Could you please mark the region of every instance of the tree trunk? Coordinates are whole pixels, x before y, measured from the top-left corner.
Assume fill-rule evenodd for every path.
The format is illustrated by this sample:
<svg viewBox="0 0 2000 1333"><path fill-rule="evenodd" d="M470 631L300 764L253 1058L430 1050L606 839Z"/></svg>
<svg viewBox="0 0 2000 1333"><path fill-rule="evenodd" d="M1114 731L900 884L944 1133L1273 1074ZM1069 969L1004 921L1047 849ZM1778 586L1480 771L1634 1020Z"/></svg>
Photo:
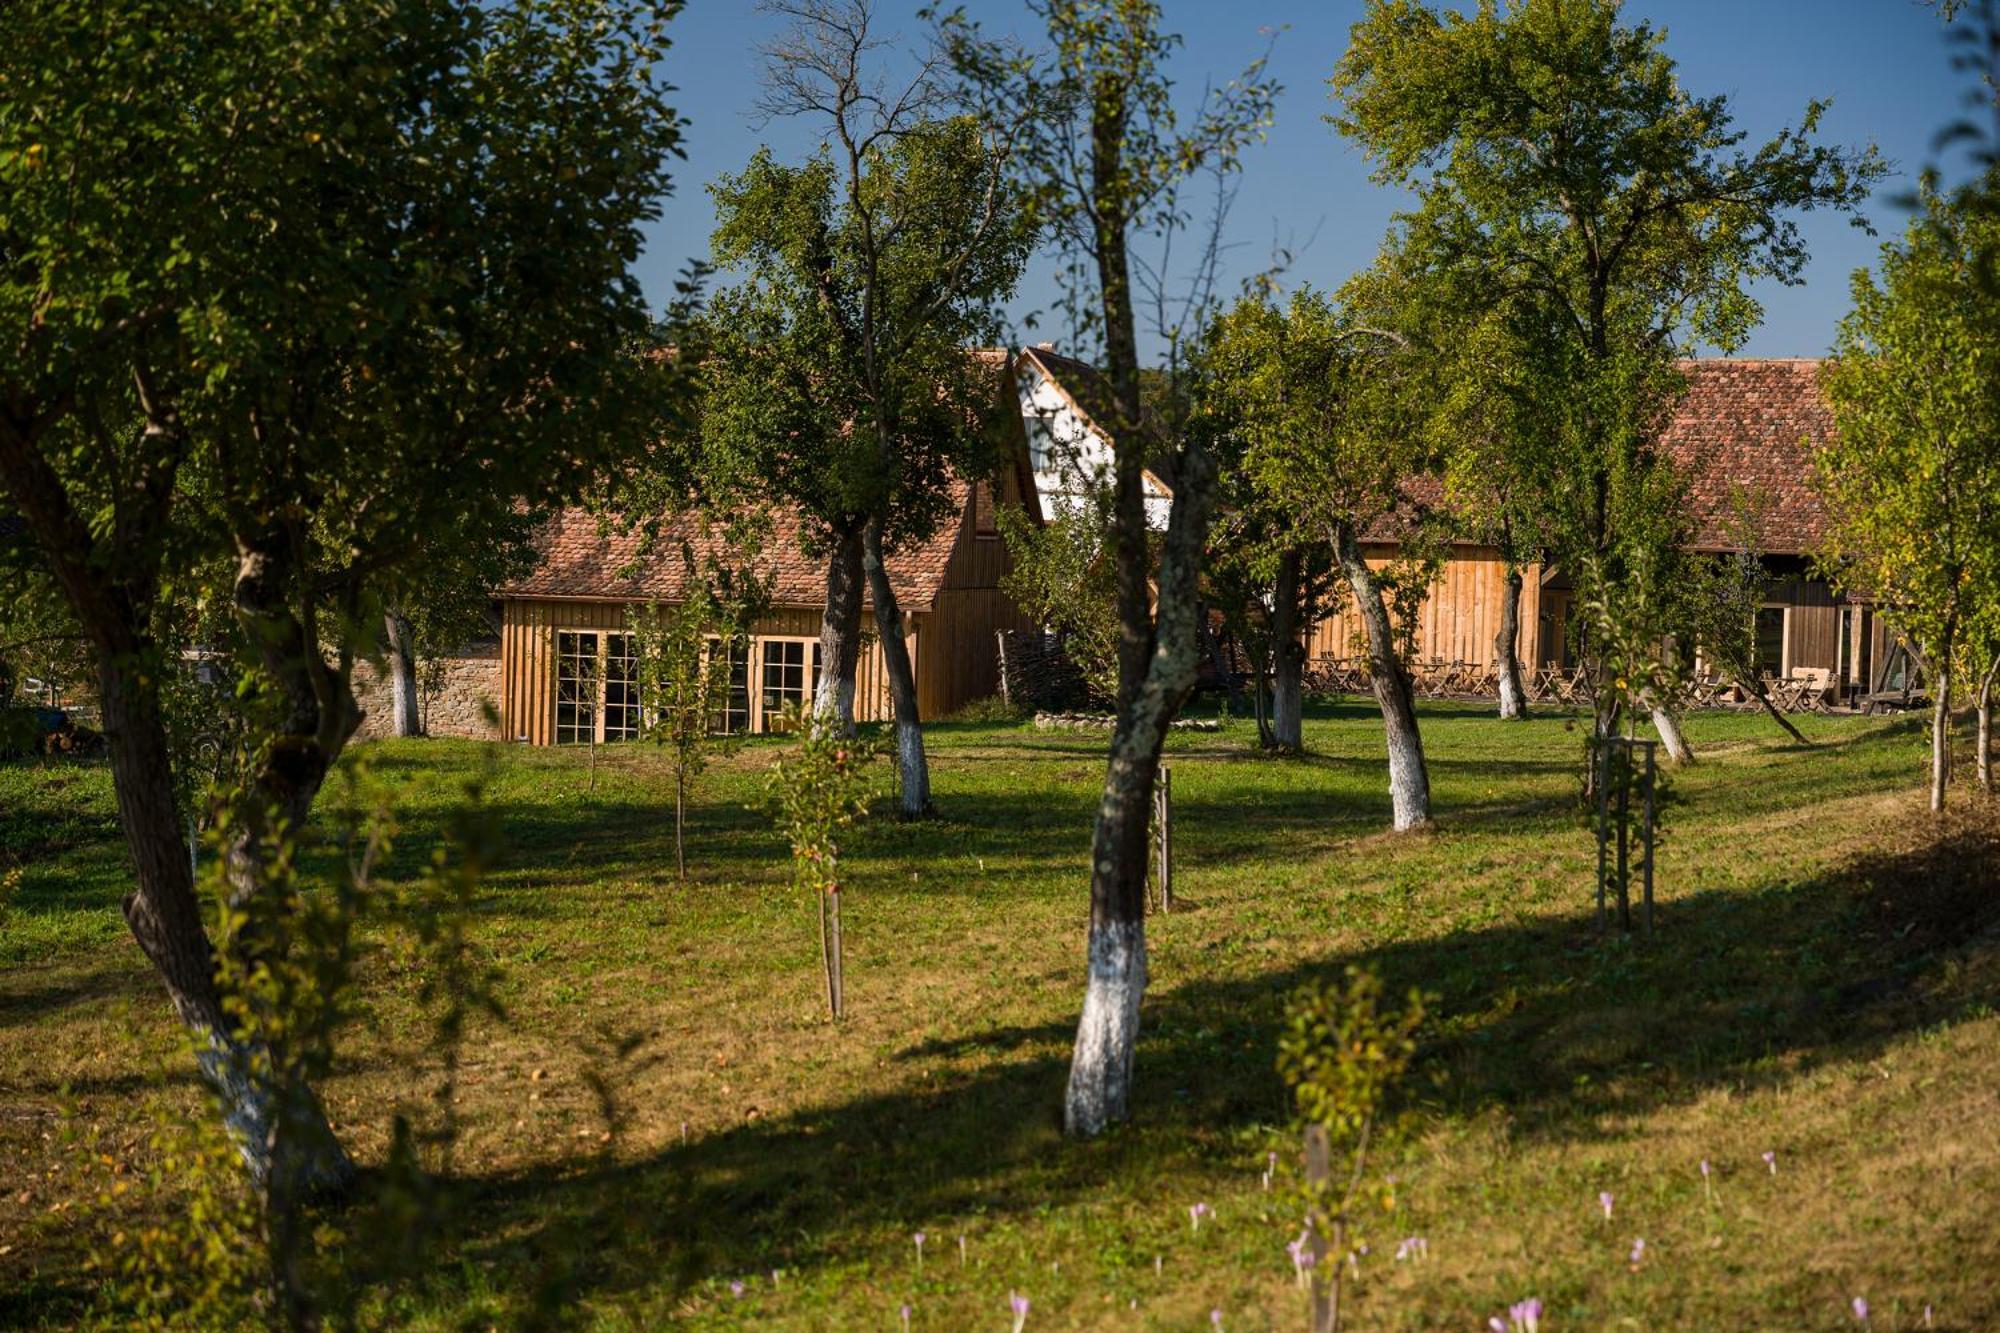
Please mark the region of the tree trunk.
<svg viewBox="0 0 2000 1333"><path fill-rule="evenodd" d="M1932 687L1934 693L1929 809L1936 814L1944 809L1950 766L1951 674L1947 666L1932 672ZM1934 659L1941 663L1950 663L1949 644Z"/></svg>
<svg viewBox="0 0 2000 1333"><path fill-rule="evenodd" d="M1527 718L1527 705L1518 646L1520 634L1520 615L1524 576L1518 567L1509 563L1504 580L1500 622L1495 641L1495 667L1498 685L1499 717L1506 720L1520 720Z"/></svg>
<svg viewBox="0 0 2000 1333"><path fill-rule="evenodd" d="M1300 590L1302 554L1294 547L1280 557L1275 584L1272 622L1273 690L1272 716L1275 746L1293 753L1302 752L1302 676L1305 652L1300 640Z"/></svg>
<svg viewBox="0 0 2000 1333"><path fill-rule="evenodd" d="M686 763L684 759L677 765L676 776L675 827L675 843L678 879L685 880L684 830L687 780Z"/></svg>
<svg viewBox="0 0 2000 1333"><path fill-rule="evenodd" d="M879 521L870 520L864 535L864 563L892 699L900 783L899 810L904 818L921 818L933 811L925 745L912 662L904 635L903 616L886 570Z"/></svg>
<svg viewBox="0 0 2000 1333"><path fill-rule="evenodd" d="M279 1228L290 1226L285 1203L306 1191L345 1189L354 1171L309 1090L298 1090L288 1105L273 1094L268 1053L234 1038L217 981L215 954L204 927L174 791L171 752L160 700L161 650L147 635L158 585L157 537L166 522L177 453L186 445L177 420L148 422L149 460L159 465L156 502L136 531L119 529L108 552L92 539L52 469L12 421L0 421L0 473L97 652L101 714L121 825L134 865L134 887L122 911L136 941L161 975L177 1015L191 1033L199 1070L218 1098L226 1125L256 1189L272 1206ZM136 551L152 551L151 560L133 558L116 579L105 570Z"/></svg>
<svg viewBox="0 0 2000 1333"><path fill-rule="evenodd" d="M273 890L273 838L301 838L320 788L362 720L342 658L341 670L328 665L312 620L295 613L297 571L292 557L293 545L286 533L267 533L239 543L239 563L234 588L235 613L273 685L275 732L248 780L222 857L228 904L241 921L226 943L235 973L247 977L286 953L287 904ZM274 1201L348 1185L354 1169L332 1132L312 1088L299 1081L267 1089L267 1097L284 1104L267 1110L273 1147L269 1186Z"/></svg>
<svg viewBox="0 0 2000 1333"><path fill-rule="evenodd" d="M385 614L387 661L390 673L393 714L393 735L409 739L422 735L413 627L405 617L392 610Z"/></svg>
<svg viewBox="0 0 2000 1333"><path fill-rule="evenodd" d="M225 1125L259 1194L291 1200L302 1193L343 1191L352 1181L353 1168L308 1090L282 1117L268 1077L268 1054L234 1037L216 982L214 953L204 926L174 797L168 741L155 686L129 663L107 654L101 660L99 675L101 711L121 825L135 864L135 888L124 900L123 913L136 941L162 977L175 1012L190 1032L200 1073L218 1099Z"/></svg>
<svg viewBox="0 0 2000 1333"><path fill-rule="evenodd" d="M1996 677L2000 677L2000 654L1997 654L1982 677L1977 703L1976 748L1975 760L1977 781L1980 788L1990 794L1993 790L1992 767L1992 701Z"/></svg>
<svg viewBox="0 0 2000 1333"><path fill-rule="evenodd" d="M1656 704L1651 709L1651 720L1670 758L1678 765L1692 764L1695 760L1695 755L1682 733L1678 719L1669 708Z"/></svg>
<svg viewBox="0 0 2000 1333"><path fill-rule="evenodd" d="M829 556L826 599L820 641L821 673L813 704L814 725L832 724L843 735L853 734L855 722L855 694L863 594L863 537L861 525L857 524L835 534L835 544Z"/></svg>
<svg viewBox="0 0 2000 1333"><path fill-rule="evenodd" d="M1167 727L1198 678L1197 597L1200 561L1212 499L1215 462L1197 446L1184 455L1160 569L1157 621L1152 623L1156 648L1142 677L1119 711L1093 836L1087 985L1065 1100L1065 1128L1072 1135L1093 1135L1128 1114L1141 1002L1147 979L1144 921L1153 789ZM1128 624L1127 637L1142 631Z"/></svg>
<svg viewBox="0 0 2000 1333"><path fill-rule="evenodd" d="M1259 746L1263 749L1274 749L1277 742L1266 707L1266 694L1264 682L1267 674L1275 674L1275 653L1267 651L1261 654L1252 654L1253 668L1251 699L1258 735Z"/></svg>
<svg viewBox="0 0 2000 1333"><path fill-rule="evenodd" d="M1209 660L1211 670L1219 687L1223 689L1233 706L1239 704L1241 697L1240 680L1223 648L1222 637L1215 633L1209 619L1207 607L1197 607L1198 634L1202 646L1201 650ZM1247 644L1243 650L1250 656Z"/></svg>
<svg viewBox="0 0 2000 1333"><path fill-rule="evenodd" d="M1336 526L1335 540L1338 556L1368 634L1372 684L1385 725L1394 829L1400 832L1423 826L1430 821L1430 795L1427 771L1410 680L1396 651L1393 632L1377 580L1363 557L1353 524L1344 522Z"/></svg>

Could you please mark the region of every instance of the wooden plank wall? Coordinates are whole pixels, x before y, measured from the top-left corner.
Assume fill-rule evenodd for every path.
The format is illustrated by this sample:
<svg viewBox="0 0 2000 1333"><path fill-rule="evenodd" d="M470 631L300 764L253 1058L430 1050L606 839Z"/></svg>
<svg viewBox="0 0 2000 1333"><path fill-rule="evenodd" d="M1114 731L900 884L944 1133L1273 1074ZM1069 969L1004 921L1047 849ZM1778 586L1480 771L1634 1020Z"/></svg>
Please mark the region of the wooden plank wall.
<svg viewBox="0 0 2000 1333"><path fill-rule="evenodd" d="M1421 607L1416 638L1419 658L1492 664L1505 584L1506 565L1495 549L1482 547L1462 547L1448 560ZM1366 655L1364 631L1347 596L1340 613L1314 623L1307 640L1308 657L1352 657ZM1531 565L1524 573L1517 651L1525 663L1537 660L1537 622L1542 608L1539 569ZM1363 550L1371 567L1380 569L1394 557L1394 547L1372 544Z"/></svg>
<svg viewBox="0 0 2000 1333"><path fill-rule="evenodd" d="M1002 591L987 588L941 590L925 625L926 651L918 671L920 709L925 720L946 716L970 703L997 693L999 686L997 631L1034 629L1034 625Z"/></svg>
<svg viewBox="0 0 2000 1333"><path fill-rule="evenodd" d="M1767 592L1767 605L1783 605L1791 608L1787 628L1786 660L1792 672L1807 668L1834 668L1839 662L1840 609L1828 584L1818 580L1800 578L1773 582Z"/></svg>
<svg viewBox="0 0 2000 1333"><path fill-rule="evenodd" d="M507 599L503 604L501 638L501 691L502 735L536 745L552 745L554 738L554 636L558 629L619 630L626 627L625 607L622 603L544 599ZM886 720L892 713L881 647L872 635L872 612L864 614L864 649L856 673L856 717L863 721ZM778 608L754 623L750 688L757 690L756 640L763 637L818 639L822 613L810 608ZM912 628L906 636L920 682L925 668L919 646L925 615L909 615Z"/></svg>
<svg viewBox="0 0 2000 1333"><path fill-rule="evenodd" d="M999 689L997 631L1033 629L1033 624L999 588L1000 581L1011 568L1011 556L997 530L981 535L977 519L988 484L983 482L968 491L968 504L961 515L959 532L924 629L926 651L917 670L920 712L926 720L945 716L974 701L994 694ZM1019 488L1010 472L1003 478L1002 503L1019 504Z"/></svg>

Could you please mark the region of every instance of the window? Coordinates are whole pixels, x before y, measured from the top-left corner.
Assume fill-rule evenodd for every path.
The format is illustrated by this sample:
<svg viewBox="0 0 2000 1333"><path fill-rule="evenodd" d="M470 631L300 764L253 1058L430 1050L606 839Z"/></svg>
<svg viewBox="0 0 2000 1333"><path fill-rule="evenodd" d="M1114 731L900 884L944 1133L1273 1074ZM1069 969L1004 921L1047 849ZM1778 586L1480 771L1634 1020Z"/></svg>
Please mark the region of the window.
<svg viewBox="0 0 2000 1333"><path fill-rule="evenodd" d="M769 732L778 725L781 713L788 706L807 706L817 689L821 673L820 647L817 640L791 639L766 639L761 641L760 703L761 729Z"/></svg>
<svg viewBox="0 0 2000 1333"><path fill-rule="evenodd" d="M725 645L720 639L710 639L708 646L709 661L712 665L726 650L727 658L727 676L726 693L721 707L710 718L710 731L719 734L734 734L748 731L750 726L749 645L747 640L737 639Z"/></svg>
<svg viewBox="0 0 2000 1333"><path fill-rule="evenodd" d="M1778 676L1784 674L1784 666L1787 611L1786 607L1763 607L1757 611L1755 625L1755 668L1759 675Z"/></svg>
<svg viewBox="0 0 2000 1333"><path fill-rule="evenodd" d="M600 678L596 634L560 630L556 635L557 657L556 695L556 738L558 744L592 743L596 738Z"/></svg>
<svg viewBox="0 0 2000 1333"><path fill-rule="evenodd" d="M587 631L560 631L556 632L556 740L558 744L588 744L637 738L641 725L641 708L634 643L631 634Z"/></svg>
<svg viewBox="0 0 2000 1333"><path fill-rule="evenodd" d="M605 656L602 740L609 741L637 739L642 728L637 665L633 638L630 634L616 633L604 636Z"/></svg>
<svg viewBox="0 0 2000 1333"><path fill-rule="evenodd" d="M981 538L997 538L1000 534L997 521L994 492L991 483L982 482L975 486L973 499L975 536Z"/></svg>

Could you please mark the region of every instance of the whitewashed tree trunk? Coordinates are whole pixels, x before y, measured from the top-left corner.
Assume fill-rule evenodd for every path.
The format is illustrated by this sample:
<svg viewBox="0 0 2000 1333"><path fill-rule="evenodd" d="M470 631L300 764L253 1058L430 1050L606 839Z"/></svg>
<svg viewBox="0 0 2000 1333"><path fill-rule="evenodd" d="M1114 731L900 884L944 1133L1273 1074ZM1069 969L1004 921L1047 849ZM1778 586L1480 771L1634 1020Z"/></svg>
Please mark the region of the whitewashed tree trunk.
<svg viewBox="0 0 2000 1333"><path fill-rule="evenodd" d="M1088 936L1086 993L1077 1033L1065 1106L1065 1128L1072 1135L1093 1135L1129 1114L1141 1005L1147 981L1146 948L1143 920L1093 920Z"/></svg>
<svg viewBox="0 0 2000 1333"><path fill-rule="evenodd" d="M1431 816L1427 767L1415 710L1411 681L1396 651L1393 632L1379 584L1361 552L1357 534L1351 522L1336 524L1335 541L1337 553L1368 635L1373 687L1385 725L1394 830L1407 831L1429 824Z"/></svg>
<svg viewBox="0 0 2000 1333"><path fill-rule="evenodd" d="M393 734L398 737L416 737L422 734L413 627L405 617L393 610L385 614L386 645L392 697Z"/></svg>
<svg viewBox="0 0 2000 1333"><path fill-rule="evenodd" d="M1527 703L1519 653L1520 613L1524 577L1520 569L1510 564L1503 585L1500 624L1495 641L1495 666L1498 685L1499 717L1506 720L1526 719Z"/></svg>
<svg viewBox="0 0 2000 1333"><path fill-rule="evenodd" d="M899 810L905 818L921 818L933 809L923 729L912 663L904 635L903 615L886 571L879 521L870 520L864 535L864 563L894 709L896 745L900 780Z"/></svg>
<svg viewBox="0 0 2000 1333"><path fill-rule="evenodd" d="M285 908L272 894L271 847L260 835L281 829L293 837L306 828L318 791L362 721L345 671L336 670L293 608L291 596L297 574L286 535L274 531L238 541L241 554L233 591L235 614L260 655L273 690L278 733L249 776L243 803L222 854L228 904L246 919L226 944L236 971L253 975L264 961L287 951ZM203 1071L221 1088L238 1141L264 1144L262 1162L245 1150L252 1172L273 1199L296 1199L301 1192L345 1186L354 1169L331 1130L316 1096L306 1085L276 1081L259 1047L225 1036L214 1026Z"/></svg>
<svg viewBox="0 0 2000 1333"><path fill-rule="evenodd" d="M863 596L863 535L861 525L856 524L837 534L828 562L827 591L820 638L821 676L814 698L813 711L816 726L833 725L841 735L852 734L855 723L855 690L860 640L860 625Z"/></svg>
<svg viewBox="0 0 2000 1333"><path fill-rule="evenodd" d="M1655 704L1651 709L1651 719L1655 729L1670 758L1678 765L1692 764L1695 760L1695 755L1685 738L1680 726L1678 717L1667 707Z"/></svg>
<svg viewBox="0 0 2000 1333"><path fill-rule="evenodd" d="M1196 445L1182 457L1181 485L1175 491L1159 574L1157 604L1149 637L1128 606L1120 606L1126 636L1148 636L1152 648L1130 689L1121 680L1121 703L1092 842L1088 975L1065 1100L1065 1129L1071 1135L1090 1136L1128 1115L1141 1004L1147 978L1144 927L1153 793L1162 745L1173 716L1196 684L1198 659L1198 580L1213 495L1215 461ZM1144 519L1136 465L1118 481L1130 490L1119 520L1143 539ZM1143 559L1144 541L1128 546L1128 554Z"/></svg>
<svg viewBox="0 0 2000 1333"><path fill-rule="evenodd" d="M1304 648L1300 640L1300 591L1302 554L1293 548L1280 557L1273 595L1272 639L1273 677L1272 718L1273 740L1278 748L1296 753L1303 750L1302 721Z"/></svg>

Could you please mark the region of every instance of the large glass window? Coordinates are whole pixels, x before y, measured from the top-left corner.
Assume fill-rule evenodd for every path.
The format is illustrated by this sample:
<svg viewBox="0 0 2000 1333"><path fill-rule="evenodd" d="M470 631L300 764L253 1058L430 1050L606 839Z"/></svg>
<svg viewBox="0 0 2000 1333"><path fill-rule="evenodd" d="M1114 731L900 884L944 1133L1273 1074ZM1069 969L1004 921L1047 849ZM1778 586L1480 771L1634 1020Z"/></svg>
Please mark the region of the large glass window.
<svg viewBox="0 0 2000 1333"><path fill-rule="evenodd" d="M711 665L726 651L726 690L721 707L710 716L710 731L723 734L745 733L750 727L749 650L747 641L739 639L725 644L719 639L709 641L708 650Z"/></svg>
<svg viewBox="0 0 2000 1333"><path fill-rule="evenodd" d="M589 631L556 631L556 740L558 744L586 744L637 739L643 726L634 639L630 634Z"/></svg>
<svg viewBox="0 0 2000 1333"><path fill-rule="evenodd" d="M558 631L556 635L556 739L558 744L588 744L597 738L598 705L601 692L597 633Z"/></svg>
<svg viewBox="0 0 2000 1333"><path fill-rule="evenodd" d="M602 740L609 741L638 739L641 729L640 694L634 641L630 634L614 633L604 635L605 655Z"/></svg>

